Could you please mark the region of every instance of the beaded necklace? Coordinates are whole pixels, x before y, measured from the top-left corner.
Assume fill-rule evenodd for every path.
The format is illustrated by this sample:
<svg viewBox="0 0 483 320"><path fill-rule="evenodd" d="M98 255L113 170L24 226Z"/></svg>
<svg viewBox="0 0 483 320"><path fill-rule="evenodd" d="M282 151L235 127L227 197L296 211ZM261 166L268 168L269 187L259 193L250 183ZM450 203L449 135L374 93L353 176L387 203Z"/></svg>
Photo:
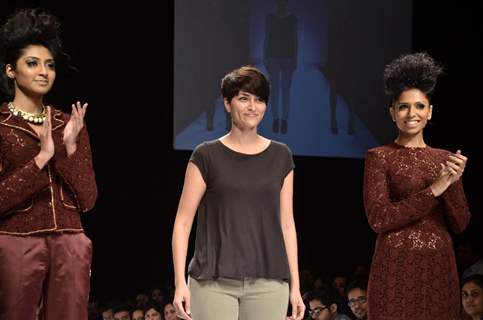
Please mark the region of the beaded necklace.
<svg viewBox="0 0 483 320"><path fill-rule="evenodd" d="M9 102L8 105L9 110L11 111L14 116L22 117L24 120L33 124L42 124L46 118L47 114L45 106L42 106L42 110L41 112L36 114L23 111L14 106L13 102Z"/></svg>

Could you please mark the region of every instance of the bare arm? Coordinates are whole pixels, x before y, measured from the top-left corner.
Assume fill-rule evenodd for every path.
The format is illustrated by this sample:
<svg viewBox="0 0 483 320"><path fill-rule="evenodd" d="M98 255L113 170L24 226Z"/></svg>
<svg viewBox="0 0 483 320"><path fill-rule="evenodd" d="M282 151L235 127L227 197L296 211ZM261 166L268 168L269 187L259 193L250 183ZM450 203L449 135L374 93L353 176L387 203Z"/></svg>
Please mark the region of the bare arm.
<svg viewBox="0 0 483 320"><path fill-rule="evenodd" d="M281 191L280 198L280 204L281 224L283 235L288 261L290 273L290 301L292 305L292 316L288 319L301 320L304 314L305 306L300 294L300 287L298 265L297 242L297 238L295 224L293 216L293 178L294 174L292 170L285 178Z"/></svg>
<svg viewBox="0 0 483 320"><path fill-rule="evenodd" d="M172 249L175 278L175 284L176 290L173 304L174 304L177 314L181 316L185 319L192 319L188 316L190 309L190 295L186 284L185 271L187 251L189 238L195 214L200 201L206 190L206 185L199 169L194 163L189 162L187 166L182 194L179 203L173 230L172 243Z"/></svg>

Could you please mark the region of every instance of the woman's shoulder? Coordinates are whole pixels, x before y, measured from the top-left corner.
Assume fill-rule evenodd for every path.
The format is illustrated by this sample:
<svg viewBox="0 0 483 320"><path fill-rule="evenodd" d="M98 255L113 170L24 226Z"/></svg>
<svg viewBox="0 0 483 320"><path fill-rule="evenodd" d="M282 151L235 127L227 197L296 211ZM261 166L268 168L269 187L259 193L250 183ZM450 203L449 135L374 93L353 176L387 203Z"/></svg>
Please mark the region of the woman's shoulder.
<svg viewBox="0 0 483 320"><path fill-rule="evenodd" d="M386 144L379 146L374 147L367 150L367 155L381 155L386 154L395 150L397 146L396 147L395 143L388 143L390 144Z"/></svg>
<svg viewBox="0 0 483 320"><path fill-rule="evenodd" d="M394 161L398 159L401 154L404 154L406 150L410 150L395 143L390 143L368 149L365 156L365 160L366 164L371 162L372 164L376 163L380 165L385 165Z"/></svg>
<svg viewBox="0 0 483 320"><path fill-rule="evenodd" d="M292 154L292 152L289 146L286 144L282 142L274 140L270 140L270 145L274 150L283 152L287 152L291 154Z"/></svg>
<svg viewBox="0 0 483 320"><path fill-rule="evenodd" d="M217 147L218 143L219 145L219 140L217 139L213 139L215 140L210 140L204 141L195 146L195 147L193 150L193 154L206 155L210 153L210 151Z"/></svg>
<svg viewBox="0 0 483 320"><path fill-rule="evenodd" d="M429 147L428 149L430 153L433 157L441 160L449 158L448 157L448 156L453 154L452 152L445 149Z"/></svg>
<svg viewBox="0 0 483 320"><path fill-rule="evenodd" d="M286 149L290 150L289 146L285 143L280 141L274 140L270 140L270 143L274 146L278 148L285 149Z"/></svg>
<svg viewBox="0 0 483 320"><path fill-rule="evenodd" d="M214 148L212 147L216 145L219 143L219 139L213 139L215 140L210 140L202 141L202 142L195 146L194 150L200 150Z"/></svg>
<svg viewBox="0 0 483 320"><path fill-rule="evenodd" d="M452 153L451 152L447 150L442 148L428 147L428 150L432 151L431 152L443 155L447 155Z"/></svg>

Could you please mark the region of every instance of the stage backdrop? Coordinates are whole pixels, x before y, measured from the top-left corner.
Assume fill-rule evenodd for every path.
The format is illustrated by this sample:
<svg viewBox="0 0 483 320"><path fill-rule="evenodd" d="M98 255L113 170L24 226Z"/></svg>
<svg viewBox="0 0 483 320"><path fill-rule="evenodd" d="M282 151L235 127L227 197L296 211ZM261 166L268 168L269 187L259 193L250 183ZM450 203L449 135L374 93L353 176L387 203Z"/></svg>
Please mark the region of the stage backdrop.
<svg viewBox="0 0 483 320"><path fill-rule="evenodd" d="M368 148L388 141L395 134L384 98L382 76L384 65L397 56L411 51L412 1L354 0L301 0L295 1L273 0L269 1L223 0L198 1L194 0L176 0L175 4L174 55L174 149L190 150L203 141L220 137L229 129L230 120L224 109L220 93L221 78L228 72L240 66L250 64L259 68L268 75L272 85L269 106L259 132L266 137L287 143L297 155L362 158ZM273 131L273 119L286 119L289 128L285 134Z"/></svg>

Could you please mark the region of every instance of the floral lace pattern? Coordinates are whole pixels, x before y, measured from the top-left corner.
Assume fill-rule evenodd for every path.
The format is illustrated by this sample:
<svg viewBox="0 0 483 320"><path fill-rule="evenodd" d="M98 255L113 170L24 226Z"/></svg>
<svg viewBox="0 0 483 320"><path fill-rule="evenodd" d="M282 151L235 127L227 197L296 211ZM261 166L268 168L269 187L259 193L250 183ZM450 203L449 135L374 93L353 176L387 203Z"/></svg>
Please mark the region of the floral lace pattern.
<svg viewBox="0 0 483 320"><path fill-rule="evenodd" d="M464 230L469 221L470 215L463 189L461 179L449 188L438 199L432 194L430 186L439 173L440 164L447 160L449 152L433 148L408 148L394 144L370 149L366 157L364 183L364 203L369 224L378 235L371 268L368 290L369 308L369 320L429 319L459 319L460 312L459 285L452 240L448 230L458 233Z"/></svg>
<svg viewBox="0 0 483 320"><path fill-rule="evenodd" d="M39 140L36 134L23 119L12 116L5 103L0 108L0 233L19 235L26 235L36 233L59 231L71 231L78 232L82 231L79 213L87 211L93 207L97 197L97 188L92 163L88 133L86 127L80 132L76 151L68 158L62 140L63 129L69 117L58 110L53 109L52 122L52 135L57 153L41 171L33 160L40 150Z"/></svg>

